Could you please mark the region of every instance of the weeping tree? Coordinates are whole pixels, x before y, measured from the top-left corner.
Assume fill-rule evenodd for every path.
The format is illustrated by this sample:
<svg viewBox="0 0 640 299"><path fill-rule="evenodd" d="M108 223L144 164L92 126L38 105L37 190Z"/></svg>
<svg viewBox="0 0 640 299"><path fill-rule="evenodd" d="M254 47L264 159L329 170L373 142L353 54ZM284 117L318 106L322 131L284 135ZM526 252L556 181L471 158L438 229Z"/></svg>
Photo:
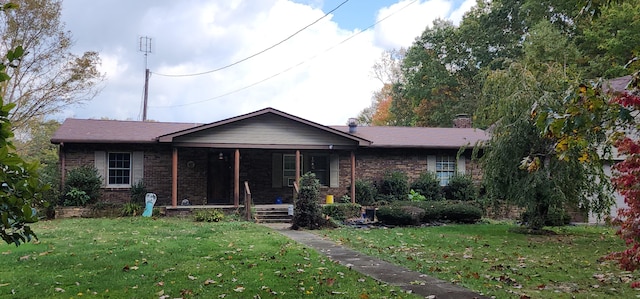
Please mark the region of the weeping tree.
<svg viewBox="0 0 640 299"><path fill-rule="evenodd" d="M602 165L586 156L581 159L568 159L563 156L556 155L556 149L566 147L568 141L556 135L546 133L538 114L550 109L563 106L565 102L573 99L572 93L566 93L578 76L573 60L579 55L574 45L548 23L544 21L534 27L524 44L524 57L516 61L510 61L505 69L488 72L483 91L483 105L477 115L487 117L486 122L492 122L492 136L483 158L484 178L489 196L497 203L512 203L524 208L529 216L525 225L532 230L541 230L551 210L563 210L569 207L588 211L612 203L611 197L607 196L608 182L603 178ZM579 155L579 147L568 149L567 154ZM548 107L542 111L537 107ZM484 113L490 109L493 113Z"/></svg>

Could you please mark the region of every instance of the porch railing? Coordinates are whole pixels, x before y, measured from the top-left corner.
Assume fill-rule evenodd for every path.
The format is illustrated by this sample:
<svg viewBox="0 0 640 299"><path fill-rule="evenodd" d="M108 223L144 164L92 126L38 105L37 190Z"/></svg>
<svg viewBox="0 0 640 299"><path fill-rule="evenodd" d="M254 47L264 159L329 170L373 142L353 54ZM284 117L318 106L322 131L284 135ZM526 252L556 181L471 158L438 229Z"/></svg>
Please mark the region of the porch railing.
<svg viewBox="0 0 640 299"><path fill-rule="evenodd" d="M251 221L252 219L251 206L252 205L251 198L251 192L250 190L248 181L244 181L244 202L246 219L247 221Z"/></svg>

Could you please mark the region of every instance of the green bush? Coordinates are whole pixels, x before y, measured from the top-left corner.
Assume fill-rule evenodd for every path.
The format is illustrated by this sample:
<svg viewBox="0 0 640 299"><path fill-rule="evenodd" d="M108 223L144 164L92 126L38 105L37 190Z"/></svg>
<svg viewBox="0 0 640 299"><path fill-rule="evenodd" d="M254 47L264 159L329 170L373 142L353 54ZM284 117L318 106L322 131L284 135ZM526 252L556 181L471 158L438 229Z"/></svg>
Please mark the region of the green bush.
<svg viewBox="0 0 640 299"><path fill-rule="evenodd" d="M124 204L121 210L121 215L124 216L136 216L141 215L143 211L143 207L139 204L134 202L130 202Z"/></svg>
<svg viewBox="0 0 640 299"><path fill-rule="evenodd" d="M550 208L545 219L544 224L546 226L564 226L570 224L571 217L564 209L558 208ZM521 214L521 219L523 223L528 223L530 216L530 211L526 211Z"/></svg>
<svg viewBox="0 0 640 299"><path fill-rule="evenodd" d="M322 206L322 213L336 220L342 221L347 219L361 217L362 206L360 204L344 203L339 203L335 204L330 204Z"/></svg>
<svg viewBox="0 0 640 299"><path fill-rule="evenodd" d="M223 220L225 216L223 212L221 210L217 209L200 209L194 212L194 220L197 222L219 222Z"/></svg>
<svg viewBox="0 0 640 299"><path fill-rule="evenodd" d="M482 217L482 211L480 208L470 205L461 203L446 205L443 210L442 213L443 220L448 221L459 223L475 223L479 221Z"/></svg>
<svg viewBox="0 0 640 299"><path fill-rule="evenodd" d="M68 206L83 206L97 201L100 196L102 180L97 170L91 166L81 166L83 167L76 168L69 171L66 177L65 182L63 201L63 205Z"/></svg>
<svg viewBox="0 0 640 299"><path fill-rule="evenodd" d="M450 178L448 185L443 188L444 197L448 200L471 201L475 200L477 197L477 189L473 182L472 177L465 175L455 175Z"/></svg>
<svg viewBox="0 0 640 299"><path fill-rule="evenodd" d="M145 197L147 193L147 190L143 181L144 180L141 180L136 183L132 185L130 191L131 197L130 202L144 205L145 203Z"/></svg>
<svg viewBox="0 0 640 299"><path fill-rule="evenodd" d="M356 180L355 185L355 192L356 202L364 206L370 206L374 204L376 200L377 191L375 186L371 182L362 180Z"/></svg>
<svg viewBox="0 0 640 299"><path fill-rule="evenodd" d="M478 221L482 218L482 210L477 206L470 202L454 201L443 201L406 202L395 204L397 205L418 207L423 210L421 221L423 223L445 222L468 223L474 223Z"/></svg>
<svg viewBox="0 0 640 299"><path fill-rule="evenodd" d="M424 196L428 201L439 200L443 200L444 198L442 194L442 188L439 184L439 181L435 173L431 172L425 172L420 175L418 179L411 184L410 188L416 192Z"/></svg>
<svg viewBox="0 0 640 299"><path fill-rule="evenodd" d="M319 203L320 193L320 186L319 182L316 178L314 173L309 172L300 177L300 190L297 198L294 203L294 216L292 220L292 229L306 228L309 229L318 229L324 226L326 222L322 215L322 210Z"/></svg>
<svg viewBox="0 0 640 299"><path fill-rule="evenodd" d="M393 171L391 172L387 172L377 186L377 190L379 194L388 195L395 201L400 200L407 200L407 195L409 192L409 186L408 179L407 175L399 171Z"/></svg>
<svg viewBox="0 0 640 299"><path fill-rule="evenodd" d="M427 198L423 195L419 193L412 189L411 189L409 194L408 195L408 199L411 201L425 201L426 199Z"/></svg>
<svg viewBox="0 0 640 299"><path fill-rule="evenodd" d="M406 205L392 205L388 206L380 207L376 212L376 216L379 222L389 225L397 225L401 226L416 225L420 224L424 214L424 210L416 206Z"/></svg>

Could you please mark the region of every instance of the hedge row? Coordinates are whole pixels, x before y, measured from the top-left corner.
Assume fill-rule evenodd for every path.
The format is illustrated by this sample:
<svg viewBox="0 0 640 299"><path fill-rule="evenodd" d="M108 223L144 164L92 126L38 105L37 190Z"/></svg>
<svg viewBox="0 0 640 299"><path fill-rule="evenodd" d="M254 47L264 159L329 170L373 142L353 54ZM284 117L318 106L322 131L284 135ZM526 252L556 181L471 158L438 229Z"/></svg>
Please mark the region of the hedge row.
<svg viewBox="0 0 640 299"><path fill-rule="evenodd" d="M376 215L379 221L385 224L394 225L419 225L423 223L445 222L466 223L474 223L480 220L482 216L482 212L481 208L468 202L454 201L426 201L422 202L398 202L391 205L382 207L377 210Z"/></svg>
<svg viewBox="0 0 640 299"><path fill-rule="evenodd" d="M360 204L346 203L336 203L332 204L324 205L322 209L322 213L336 220L341 221L352 218L356 218L361 217L361 211L362 207Z"/></svg>

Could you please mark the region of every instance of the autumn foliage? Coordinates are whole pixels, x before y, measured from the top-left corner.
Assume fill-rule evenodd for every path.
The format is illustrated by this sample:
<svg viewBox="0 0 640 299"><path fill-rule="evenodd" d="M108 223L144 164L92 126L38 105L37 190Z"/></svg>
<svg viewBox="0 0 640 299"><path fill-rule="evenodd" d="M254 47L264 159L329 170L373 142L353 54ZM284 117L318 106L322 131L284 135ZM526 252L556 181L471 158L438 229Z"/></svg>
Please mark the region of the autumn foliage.
<svg viewBox="0 0 640 299"><path fill-rule="evenodd" d="M613 168L615 171L612 181L617 191L623 196L627 207L619 209L617 218L613 222L620 227L617 233L626 243L628 247L625 251L615 252L609 255L610 258L618 260L622 269L629 271L640 269L640 140L638 140L636 134L629 134L618 139L614 145L617 149L619 154L626 158L623 161L615 164ZM629 92L623 92L613 99L613 104L618 104L629 111L640 111L640 96ZM640 281L635 281L631 286L635 288L640 286Z"/></svg>

